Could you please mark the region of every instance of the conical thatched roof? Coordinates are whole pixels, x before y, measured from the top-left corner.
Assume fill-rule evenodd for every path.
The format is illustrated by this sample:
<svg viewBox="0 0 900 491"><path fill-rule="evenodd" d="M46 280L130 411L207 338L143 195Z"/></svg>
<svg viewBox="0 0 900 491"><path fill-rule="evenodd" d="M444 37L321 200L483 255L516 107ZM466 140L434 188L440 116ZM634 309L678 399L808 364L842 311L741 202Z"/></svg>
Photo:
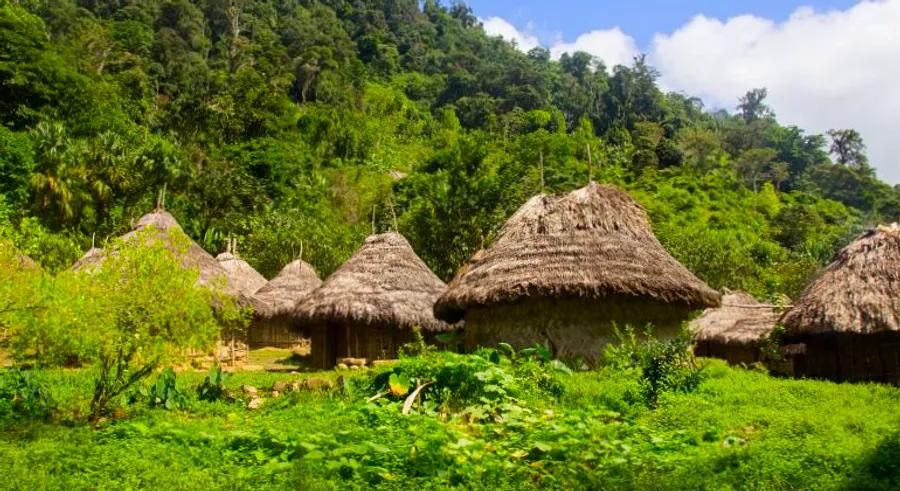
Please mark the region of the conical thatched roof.
<svg viewBox="0 0 900 491"><path fill-rule="evenodd" d="M26 270L39 270L40 266L30 257L24 254L16 253L16 257L18 264L19 268Z"/></svg>
<svg viewBox="0 0 900 491"><path fill-rule="evenodd" d="M882 226L863 234L852 243L837 253L835 258L806 289L791 309L787 311L781 319L788 337L810 334L835 333L851 333L868 334L886 332L900 332L900 223L889 226Z"/></svg>
<svg viewBox="0 0 900 491"><path fill-rule="evenodd" d="M92 247L77 261L73 265L71 269L76 272L89 270L99 265L103 259L103 249Z"/></svg>
<svg viewBox="0 0 900 491"><path fill-rule="evenodd" d="M229 285L239 291L243 295L249 298L267 283L266 279L244 260L230 252L224 252L215 257L219 264L225 271L227 276Z"/></svg>
<svg viewBox="0 0 900 491"><path fill-rule="evenodd" d="M674 304L693 309L719 305L719 294L711 289L665 251L651 230L646 213L628 194L616 187L592 183L568 194L535 196L519 209L501 229L495 242L486 250L475 255L451 283L449 289L437 302L434 310L440 318L450 321L459 320L467 309L515 302L530 297L575 297L597 299L613 296L644 297L668 304Z"/></svg>
<svg viewBox="0 0 900 491"><path fill-rule="evenodd" d="M773 331L778 320L779 314L775 312L774 305L760 303L751 295L742 291L726 291L722 298L721 307L706 309L701 316L691 322L690 327L694 340L699 341L710 341L724 344L743 345L754 344Z"/></svg>
<svg viewBox="0 0 900 491"><path fill-rule="evenodd" d="M193 241L189 239L187 250L183 251L177 251L179 262L186 268L196 268L200 271L198 283L205 286L216 284L225 277L227 293L241 297L240 292L227 283L227 274L214 257ZM182 229L175 218L165 210L158 209L142 217L136 222L133 230L122 236L123 241L133 240L138 231L151 227L154 227L161 240L168 244L171 240L170 234L174 231L184 234Z"/></svg>
<svg viewBox="0 0 900 491"><path fill-rule="evenodd" d="M295 313L302 321L323 322L341 322L409 328L419 325L425 330L436 331L448 330L449 326L433 316L433 303L447 287L424 263L415 253L405 238L395 232L369 236L359 251L324 281L322 285L297 304Z"/></svg>
<svg viewBox="0 0 900 491"><path fill-rule="evenodd" d="M257 316L264 318L270 318L279 315L286 315L292 313L298 301L322 284L322 280L318 276L313 267L302 260L298 259L285 266L278 275L261 288L255 293L253 303Z"/></svg>
<svg viewBox="0 0 900 491"><path fill-rule="evenodd" d="M226 271L215 258L188 237L186 250L174 250L183 268L196 268L199 272L198 284L202 286L209 286L218 285L224 280L225 293L236 297L241 304L248 304L250 299L230 283ZM138 219L135 224L133 230L120 237L122 241L134 240L139 231L152 226L155 230L155 237L167 245L172 245L172 232L186 236L175 218L165 210L158 209ZM75 271L90 269L103 261L104 251L92 249L72 267Z"/></svg>

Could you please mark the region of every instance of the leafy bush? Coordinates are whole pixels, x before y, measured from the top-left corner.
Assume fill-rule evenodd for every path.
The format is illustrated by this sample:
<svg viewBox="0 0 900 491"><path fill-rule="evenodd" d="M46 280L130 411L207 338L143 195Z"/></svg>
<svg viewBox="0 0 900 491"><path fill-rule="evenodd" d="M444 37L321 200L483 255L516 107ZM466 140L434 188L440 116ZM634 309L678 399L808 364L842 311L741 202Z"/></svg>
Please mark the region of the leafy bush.
<svg viewBox="0 0 900 491"><path fill-rule="evenodd" d="M150 405L154 407L162 407L168 410L178 409L184 406L187 398L185 392L178 387L176 374L172 368L165 368L159 375L155 384L151 386L147 394L150 400Z"/></svg>
<svg viewBox="0 0 900 491"><path fill-rule="evenodd" d="M56 406L48 387L37 377L34 371L30 370L9 369L0 372L0 418L6 418L10 417L17 418L25 417L32 418L44 418L50 415Z"/></svg>
<svg viewBox="0 0 900 491"><path fill-rule="evenodd" d="M214 364L210 369L208 374L204 380L197 388L199 400L212 402L221 400L227 396L227 391L225 384L228 378L228 374L224 373L219 364Z"/></svg>
<svg viewBox="0 0 900 491"><path fill-rule="evenodd" d="M412 327L413 341L410 342L403 345L399 348L399 355L409 357L423 355L435 349L435 348L427 344L422 333L421 327L417 326Z"/></svg>
<svg viewBox="0 0 900 491"><path fill-rule="evenodd" d="M649 408L657 408L660 395L666 392L690 392L697 388L703 379L702 369L695 363L690 338L686 330L675 339L662 341L652 336L652 330L648 328L644 336L636 335L633 328L629 326L623 331L616 328L615 333L619 341L618 345L612 344L607 347L604 354L606 364L621 369L638 369L640 373L639 383L641 390L640 396Z"/></svg>
<svg viewBox="0 0 900 491"><path fill-rule="evenodd" d="M558 377L572 373L559 362L533 358L529 353L509 356L492 349L482 349L473 354L463 355L447 352L428 353L422 356L402 358L399 364L383 370L361 376L356 383L366 394L377 393L373 399L381 404L391 404L395 401L403 401L407 407L418 398L420 411L445 418L457 415L474 420L500 419L507 412L518 408L522 400L533 397L559 396L563 389Z"/></svg>
<svg viewBox="0 0 900 491"><path fill-rule="evenodd" d="M94 364L96 377L90 417L95 420L103 414L108 404L168 360L180 358L187 348L208 349L223 325L242 317L231 299L216 295L217 308L213 310L213 291L196 286L198 271L182 268L170 249L184 251L188 246L188 238L171 232L167 244L160 243L151 229L139 233L131 240L111 246L101 268L90 273L61 273L56 279L44 283L40 308L21 312L16 324L21 326L14 340L15 353L18 359L42 365L59 365L76 361Z"/></svg>

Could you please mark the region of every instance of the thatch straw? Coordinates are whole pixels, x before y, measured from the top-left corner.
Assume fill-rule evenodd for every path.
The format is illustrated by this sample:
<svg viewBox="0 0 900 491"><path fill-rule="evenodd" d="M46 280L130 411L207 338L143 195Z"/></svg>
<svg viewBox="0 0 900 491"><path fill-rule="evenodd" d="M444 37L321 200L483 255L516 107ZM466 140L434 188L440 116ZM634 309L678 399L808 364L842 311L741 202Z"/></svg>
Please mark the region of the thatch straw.
<svg viewBox="0 0 900 491"><path fill-rule="evenodd" d="M71 270L76 272L92 270L102 264L103 258L103 249L92 247L77 261L72 265Z"/></svg>
<svg viewBox="0 0 900 491"><path fill-rule="evenodd" d="M836 254L835 258L806 289L792 308L785 313L781 320L786 329L786 338L811 334L840 333L870 334L892 332L900 332L900 223L889 226L882 226L865 233Z"/></svg>
<svg viewBox="0 0 900 491"><path fill-rule="evenodd" d="M173 234L180 234L186 236L175 218L166 211L158 209L138 219L133 230L120 237L122 241L127 242L135 239L139 231L152 227L155 231L153 239L158 240L172 249L182 267L197 269L199 273L198 285L209 287L217 286L224 281L225 293L237 298L242 305L250 304L250 299L238 289L231 285L225 270L214 257L193 241L188 238L187 249L182 250L173 246ZM85 271L96 267L102 263L105 253L101 251L92 249L80 260L72 268L77 271Z"/></svg>
<svg viewBox="0 0 900 491"><path fill-rule="evenodd" d="M257 316L263 318L270 318L281 315L287 315L292 313L298 301L322 284L322 280L318 276L312 266L301 260L297 259L284 267L279 274L256 292L254 296L253 305Z"/></svg>
<svg viewBox="0 0 900 491"><path fill-rule="evenodd" d="M199 274L198 284L205 286L218 285L224 277L226 292L243 300L248 300L242 293L228 282L228 277L224 269L215 258L192 240L188 240L187 250L174 250L183 268L198 268ZM133 240L138 231L153 227L159 239L166 245L172 245L171 233L185 234L175 218L165 210L158 209L142 217L135 224L134 230L122 236L123 241Z"/></svg>
<svg viewBox="0 0 900 491"><path fill-rule="evenodd" d="M778 320L778 316L773 305L760 303L750 294L740 291L726 291L722 298L721 307L708 309L689 325L695 341L708 341L722 344L735 345L751 345L757 343L765 336L772 332Z"/></svg>
<svg viewBox="0 0 900 491"><path fill-rule="evenodd" d="M219 264L225 271L229 285L248 298L250 298L261 288L267 284L267 280L243 259L236 255L230 252L224 252L215 257Z"/></svg>
<svg viewBox="0 0 900 491"><path fill-rule="evenodd" d="M325 280L322 285L297 304L295 313L302 322L325 322L346 323L403 328L419 326L428 331L443 331L450 328L447 324L435 318L432 310L434 302L446 286L424 263L415 253L405 238L395 232L369 236L359 251L335 272Z"/></svg>
<svg viewBox="0 0 900 491"><path fill-rule="evenodd" d="M449 289L436 303L435 312L442 319L455 322L469 309L516 302L529 297L602 299L620 296L641 297L682 308L694 309L718 305L720 296L669 255L653 234L645 211L626 193L615 186L592 184L564 195L539 195L532 198L515 213L501 229L495 242L486 250L475 255L451 283Z"/></svg>
<svg viewBox="0 0 900 491"><path fill-rule="evenodd" d="M40 265L27 255L17 252L16 251L15 256L18 266L22 270L41 270Z"/></svg>

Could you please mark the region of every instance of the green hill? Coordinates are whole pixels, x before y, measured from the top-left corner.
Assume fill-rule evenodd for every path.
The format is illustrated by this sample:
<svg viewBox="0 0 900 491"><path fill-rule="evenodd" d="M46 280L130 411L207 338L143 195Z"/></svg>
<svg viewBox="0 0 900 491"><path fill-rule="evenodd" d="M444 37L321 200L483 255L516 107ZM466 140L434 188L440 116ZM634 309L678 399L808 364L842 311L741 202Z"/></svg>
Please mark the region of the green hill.
<svg viewBox="0 0 900 491"><path fill-rule="evenodd" d="M761 88L736 101L736 113L708 112L696 97L661 92L654 69L639 57L631 66L606 67L583 52L554 60L540 47L524 55L502 40L486 36L470 9L459 3L447 8L432 0L345 1L341 0L150 0L135 3L115 0L6 1L0 5L0 231L50 270L68 267L92 243L128 230L130 221L151 209L165 186L167 206L193 238L213 253L224 249L229 236L237 237L244 257L270 278L303 247L305 257L326 275L342 262L370 231L398 227L433 270L446 279L495 232L505 218L535 192L573 189L592 178L625 186L649 209L657 235L672 253L713 287L745 288L760 296L793 295L834 250L867 225L900 218L900 191L876 179L858 134L844 129L823 137L778 124Z"/></svg>

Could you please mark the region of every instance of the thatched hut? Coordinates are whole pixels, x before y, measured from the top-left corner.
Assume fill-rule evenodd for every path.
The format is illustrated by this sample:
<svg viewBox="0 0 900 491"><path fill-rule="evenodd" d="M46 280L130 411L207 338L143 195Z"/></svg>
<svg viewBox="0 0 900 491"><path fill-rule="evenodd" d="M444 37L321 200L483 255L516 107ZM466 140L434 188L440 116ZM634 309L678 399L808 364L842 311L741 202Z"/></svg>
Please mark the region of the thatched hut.
<svg viewBox="0 0 900 491"><path fill-rule="evenodd" d="M173 247L173 234L180 234L186 236L175 218L165 210L158 209L138 219L131 231L120 237L122 241L127 242L135 239L139 231L153 227L155 231L153 238L168 246L172 246L182 267L187 268L195 268L199 271L198 285L210 287L223 287L226 294L236 297L243 304L248 304L249 300L241 291L230 283L225 270L214 257L193 241L187 238L187 249ZM93 248L72 267L77 271L88 271L102 263L105 251Z"/></svg>
<svg viewBox="0 0 900 491"><path fill-rule="evenodd" d="M77 261L72 265L71 270L77 272L84 271L88 271L100 265L103 259L103 249L92 247Z"/></svg>
<svg viewBox="0 0 900 491"><path fill-rule="evenodd" d="M657 336L667 337L675 335L692 310L719 305L720 296L667 253L651 231L646 213L628 194L616 187L593 183L567 194L535 196L519 209L501 229L495 241L487 250L479 252L465 265L435 305L436 316L449 322L465 319L466 346L493 346L502 341L519 348L539 343L548 347L558 357L580 357L589 361L599 359L604 346L614 338L614 326L632 325L639 330L652 323Z"/></svg>
<svg viewBox="0 0 900 491"><path fill-rule="evenodd" d="M279 274L256 292L253 298L254 320L249 329L248 341L251 348L268 347L291 348L303 342L305 338L296 323L293 312L297 302L323 283L314 268L298 258L284 267Z"/></svg>
<svg viewBox="0 0 900 491"><path fill-rule="evenodd" d="M16 253L15 257L18 264L17 265L20 269L25 270L39 270L41 269L37 262L36 262L30 257L24 254L20 253Z"/></svg>
<svg viewBox="0 0 900 491"><path fill-rule="evenodd" d="M420 260L404 237L396 233L386 233L368 237L361 249L309 295L296 305L295 314L302 323L311 327L313 359L313 366L324 368L332 367L338 358L390 359L397 356L399 347L413 339L412 329L417 326L429 334L449 330L450 325L435 318L432 310L434 302L447 286Z"/></svg>
<svg viewBox="0 0 900 491"><path fill-rule="evenodd" d="M699 356L722 358L733 364L743 363L748 364L764 360L761 346L769 335L773 333L779 316L774 305L758 302L751 294L741 291L724 291L720 307L706 309L701 316L691 322L690 327L693 339L696 343L695 354Z"/></svg>
<svg viewBox="0 0 900 491"><path fill-rule="evenodd" d="M215 257L219 264L225 271L227 277L228 283L245 297L251 299L258 290L267 284L267 280L248 263L232 252L224 252Z"/></svg>
<svg viewBox="0 0 900 491"><path fill-rule="evenodd" d="M794 349L793 367L795 375L844 381L878 381L900 384L900 225L896 224L889 226L882 226L863 234L837 254L833 262L822 271L781 319L786 331L783 339L785 343L805 346L803 350Z"/></svg>

